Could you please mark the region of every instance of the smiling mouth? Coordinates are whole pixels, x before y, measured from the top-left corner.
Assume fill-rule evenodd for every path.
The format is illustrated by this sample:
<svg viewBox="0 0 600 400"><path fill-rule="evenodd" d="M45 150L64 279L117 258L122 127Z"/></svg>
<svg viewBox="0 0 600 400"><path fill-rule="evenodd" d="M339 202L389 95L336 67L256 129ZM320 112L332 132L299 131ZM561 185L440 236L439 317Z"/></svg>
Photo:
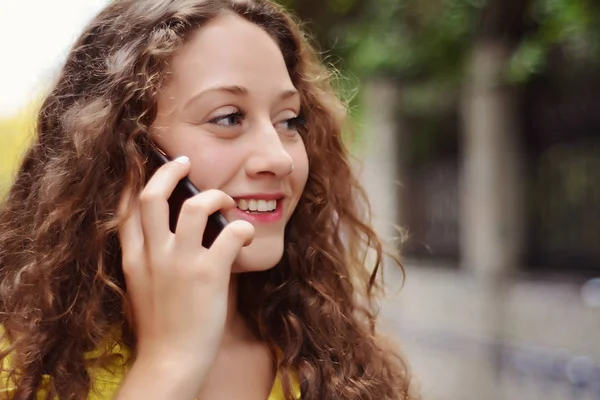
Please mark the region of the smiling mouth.
<svg viewBox="0 0 600 400"><path fill-rule="evenodd" d="M259 199L238 199L236 202L236 207L241 210L249 214L262 214L273 213L277 208L278 203L280 199L265 200Z"/></svg>

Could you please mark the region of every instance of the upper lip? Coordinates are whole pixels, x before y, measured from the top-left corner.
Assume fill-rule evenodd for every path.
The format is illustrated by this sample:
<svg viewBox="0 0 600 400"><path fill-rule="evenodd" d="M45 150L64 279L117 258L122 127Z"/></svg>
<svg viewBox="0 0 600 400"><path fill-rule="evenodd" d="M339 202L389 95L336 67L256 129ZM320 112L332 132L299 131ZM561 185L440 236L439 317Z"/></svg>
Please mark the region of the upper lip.
<svg viewBox="0 0 600 400"><path fill-rule="evenodd" d="M236 200L243 199L267 200L277 200L282 198L286 196L283 193L279 192L275 193L255 193L230 196Z"/></svg>

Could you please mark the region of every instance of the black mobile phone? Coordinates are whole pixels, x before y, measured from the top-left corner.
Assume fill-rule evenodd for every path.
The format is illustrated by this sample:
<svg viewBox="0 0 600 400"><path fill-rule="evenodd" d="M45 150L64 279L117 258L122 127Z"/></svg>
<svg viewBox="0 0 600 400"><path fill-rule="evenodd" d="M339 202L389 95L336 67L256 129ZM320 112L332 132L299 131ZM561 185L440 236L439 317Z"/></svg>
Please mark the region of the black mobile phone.
<svg viewBox="0 0 600 400"><path fill-rule="evenodd" d="M179 181L168 200L169 206L169 220L170 230L174 233L180 214L183 203L188 199L200 193L200 192L186 176L185 178ZM203 246L209 248L212 244L218 235L224 228L228 222L220 212L215 212L209 216L203 237ZM152 174L159 167L170 161L169 157L159 148L155 145L151 143L149 151L150 160L153 164L153 168Z"/></svg>

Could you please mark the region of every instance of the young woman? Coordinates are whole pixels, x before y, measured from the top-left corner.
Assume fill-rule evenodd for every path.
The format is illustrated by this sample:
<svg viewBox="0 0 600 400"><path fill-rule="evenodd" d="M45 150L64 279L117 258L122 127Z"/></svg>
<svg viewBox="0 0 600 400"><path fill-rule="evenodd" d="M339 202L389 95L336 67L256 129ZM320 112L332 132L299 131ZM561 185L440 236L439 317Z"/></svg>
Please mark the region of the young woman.
<svg viewBox="0 0 600 400"><path fill-rule="evenodd" d="M3 328L2 395L11 399L285 399L410 399L410 376L403 358L375 332L375 296L380 288L374 279L382 257L382 244L364 218L364 193L353 175L341 135L346 110L331 90L329 75L296 24L279 6L263 0L114 0L91 22L71 51L58 80L39 112L36 139L29 149L0 212L0 321ZM169 197L179 181L187 176L202 192L183 203L174 231L169 228ZM201 244L209 215L219 211L229 222L209 248ZM155 170L149 161L149 146L157 146L174 160ZM375 265L365 265L367 251L377 255Z"/></svg>

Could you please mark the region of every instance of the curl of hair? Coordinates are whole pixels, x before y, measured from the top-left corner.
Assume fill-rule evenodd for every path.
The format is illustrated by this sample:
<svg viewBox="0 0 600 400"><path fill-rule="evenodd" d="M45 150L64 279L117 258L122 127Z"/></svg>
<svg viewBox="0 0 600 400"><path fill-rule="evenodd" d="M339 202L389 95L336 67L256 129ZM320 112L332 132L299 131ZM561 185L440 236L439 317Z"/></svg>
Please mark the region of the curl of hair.
<svg viewBox="0 0 600 400"><path fill-rule="evenodd" d="M0 359L12 356L8 372L17 390L10 395L16 399L31 399L42 388L49 398L82 399L94 388L88 370L91 366L107 367L119 361L106 343L119 343L135 350L135 338L128 323L125 289L117 231L120 221L116 210L126 187L138 194L149 177L143 147L156 114L156 95L169 77L169 60L194 30L223 13L235 13L264 28L279 45L291 77L301 94L306 126L302 133L311 166L305 191L287 228L285 252L280 264L268 271L241 276L239 303L255 331L279 354L277 369L283 381L287 399L291 399L291 375L298 374L304 399L409 399L410 373L403 357L376 335L374 323L376 318L375 297L382 287L376 278L383 256L382 243L367 223L369 216L366 195L353 174L342 138L346 109L331 88L331 77L295 21L279 7L267 1L182 0L162 1L115 0L91 22L72 49L56 83L39 111L35 141L29 148L0 212L0 320L8 346L0 354ZM368 251L376 255L372 266L366 265ZM101 349L93 359L85 356L91 351Z"/></svg>

